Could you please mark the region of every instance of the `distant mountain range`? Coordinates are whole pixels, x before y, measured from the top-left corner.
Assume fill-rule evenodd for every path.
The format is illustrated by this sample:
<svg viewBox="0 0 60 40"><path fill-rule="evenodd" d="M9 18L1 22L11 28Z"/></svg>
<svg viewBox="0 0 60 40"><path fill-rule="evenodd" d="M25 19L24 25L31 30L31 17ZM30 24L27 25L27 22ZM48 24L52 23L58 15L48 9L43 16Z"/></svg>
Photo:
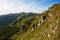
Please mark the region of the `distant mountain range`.
<svg viewBox="0 0 60 40"><path fill-rule="evenodd" d="M33 16L35 14L31 12L29 13L21 12L23 13L17 13L13 14L1 15L0 16L0 26L5 26L11 23L19 17L25 18L23 17Z"/></svg>
<svg viewBox="0 0 60 40"><path fill-rule="evenodd" d="M49 9L40 14L29 12L31 13L27 13L23 12L18 14L12 14L1 16L0 17L0 25L2 25L2 26L3 27L3 25L6 25L4 28L1 28L0 29L0 40L60 40L60 4L55 4L51 7L49 7Z"/></svg>

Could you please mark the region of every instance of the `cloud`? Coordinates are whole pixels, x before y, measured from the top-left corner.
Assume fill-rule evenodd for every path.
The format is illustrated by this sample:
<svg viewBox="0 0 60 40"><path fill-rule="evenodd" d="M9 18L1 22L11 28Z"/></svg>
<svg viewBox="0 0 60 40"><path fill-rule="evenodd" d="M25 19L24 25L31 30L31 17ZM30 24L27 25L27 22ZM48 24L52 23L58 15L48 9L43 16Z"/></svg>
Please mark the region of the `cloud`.
<svg viewBox="0 0 60 40"><path fill-rule="evenodd" d="M43 0L0 0L0 15L4 14L13 13L28 12L33 12L40 13L44 11L45 10L47 10L50 5L47 4L51 4L53 3L48 3L51 1Z"/></svg>

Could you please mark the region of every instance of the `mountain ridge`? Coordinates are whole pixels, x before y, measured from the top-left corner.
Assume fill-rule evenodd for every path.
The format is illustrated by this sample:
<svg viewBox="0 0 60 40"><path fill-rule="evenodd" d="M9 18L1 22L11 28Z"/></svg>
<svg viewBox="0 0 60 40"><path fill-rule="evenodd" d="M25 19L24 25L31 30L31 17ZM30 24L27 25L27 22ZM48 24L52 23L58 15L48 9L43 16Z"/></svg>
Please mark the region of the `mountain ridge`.
<svg viewBox="0 0 60 40"><path fill-rule="evenodd" d="M20 17L20 16L13 22L11 24L9 24L6 29L4 29L5 31L1 33L1 36L0 37L1 40L5 40L6 39L6 40L59 40L60 39L60 29L59 28L60 28L60 4L56 4L51 7L48 10L40 14L36 14L35 15L34 14L32 16L27 16L25 15L24 17ZM6 37L5 37L6 34ZM23 18L21 19L21 18ZM9 30L10 29L10 30ZM8 30L8 31L7 30ZM9 31L9 32L8 31ZM6 33L5 32L6 32ZM5 34L4 34L5 33Z"/></svg>

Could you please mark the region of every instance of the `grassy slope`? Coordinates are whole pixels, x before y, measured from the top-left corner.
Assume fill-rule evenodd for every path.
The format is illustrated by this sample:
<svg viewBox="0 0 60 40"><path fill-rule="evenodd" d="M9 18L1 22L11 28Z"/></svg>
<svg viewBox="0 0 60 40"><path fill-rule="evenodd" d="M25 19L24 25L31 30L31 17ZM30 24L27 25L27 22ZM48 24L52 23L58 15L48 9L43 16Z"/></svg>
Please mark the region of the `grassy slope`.
<svg viewBox="0 0 60 40"><path fill-rule="evenodd" d="M10 26L4 29L1 29L4 31L1 31L0 35L0 39L3 40L1 39L6 40L4 39L8 40L59 40L60 38L60 28L59 30L60 26L60 4L56 5L52 5L54 6L48 9L50 10L44 12L41 14L34 16L27 17L23 19L18 18L18 19L11 24L9 25ZM41 23L41 25L36 28L31 32L31 31L34 26L32 25L37 25L38 22L43 19L43 16L47 16L46 17L45 19L47 19L43 21L45 22ZM56 25L58 26L57 27L56 31L55 29ZM55 31L56 32L54 33L53 33L54 29ZM50 13L54 15L51 16ZM56 23L57 20L58 20L57 24ZM55 26L53 26L54 24L55 24ZM48 36L49 33L49 38ZM49 16L50 14L50 18ZM49 14L49 15L48 16L48 14ZM41 19L41 17L42 17L42 18ZM52 31L51 32L51 30L52 30ZM8 38L9 38L10 39L8 39Z"/></svg>
<svg viewBox="0 0 60 40"><path fill-rule="evenodd" d="M25 21L27 21L31 19L33 17L29 18L23 18L25 19L18 17L17 19L13 21L14 22L5 27L0 29L0 40L6 40L10 39L11 36L16 36L17 32L19 32L19 30L21 27L20 28L22 21L24 25ZM32 15L28 16L29 17L35 14L30 14ZM24 14L24 16L25 16L25 15Z"/></svg>
<svg viewBox="0 0 60 40"><path fill-rule="evenodd" d="M52 13L54 15L49 18L50 17L45 18L48 19L33 31L34 32L27 31L22 34L22 33L17 36L16 39L17 40L59 40L60 38L60 28L59 30L60 26L60 22L59 19L60 21L60 16L59 11L60 13L59 9L60 11L59 7L60 9L60 5L58 6L59 5L54 5L54 8L50 9L52 10L48 9L50 10L44 13L47 13L42 15L48 15L46 14ZM40 18L40 17L39 15L37 19L34 19L34 20L30 26L28 27L32 27L32 25L36 24ZM55 24L58 19L58 23L56 24L57 26L57 30L56 28L55 33L53 33L55 26L52 25L54 22ZM52 27L51 29L50 27L50 23L52 26ZM48 33L50 36L51 37L48 37ZM29 30L31 30L30 28ZM52 28L52 32L51 31ZM55 6L56 6L56 7L55 8Z"/></svg>

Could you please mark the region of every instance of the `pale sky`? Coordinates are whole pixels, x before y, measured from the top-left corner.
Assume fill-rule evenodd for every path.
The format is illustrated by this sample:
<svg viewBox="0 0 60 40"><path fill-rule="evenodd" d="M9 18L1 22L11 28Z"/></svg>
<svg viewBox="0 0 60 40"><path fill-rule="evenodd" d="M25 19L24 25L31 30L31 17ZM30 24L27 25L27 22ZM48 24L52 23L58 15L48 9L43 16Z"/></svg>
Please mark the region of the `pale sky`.
<svg viewBox="0 0 60 40"><path fill-rule="evenodd" d="M33 12L40 13L46 10L51 6L56 3L60 3L60 1L58 0L0 0L0 15L9 14L10 13L14 13L27 12Z"/></svg>

